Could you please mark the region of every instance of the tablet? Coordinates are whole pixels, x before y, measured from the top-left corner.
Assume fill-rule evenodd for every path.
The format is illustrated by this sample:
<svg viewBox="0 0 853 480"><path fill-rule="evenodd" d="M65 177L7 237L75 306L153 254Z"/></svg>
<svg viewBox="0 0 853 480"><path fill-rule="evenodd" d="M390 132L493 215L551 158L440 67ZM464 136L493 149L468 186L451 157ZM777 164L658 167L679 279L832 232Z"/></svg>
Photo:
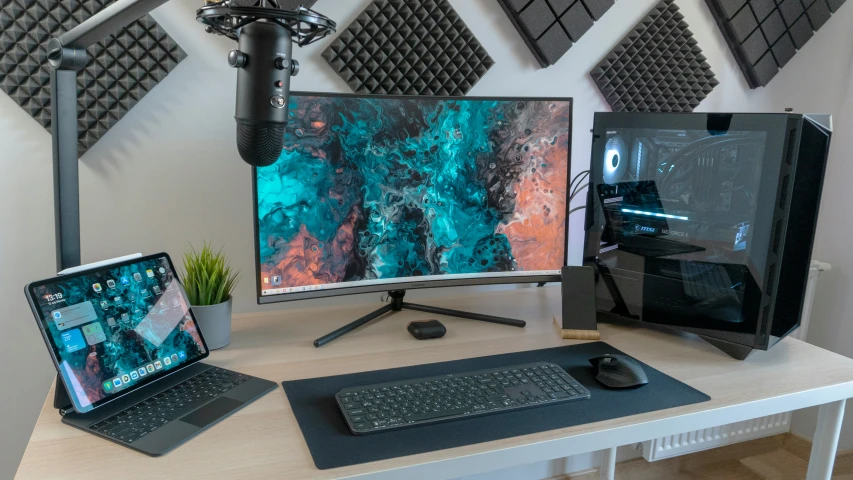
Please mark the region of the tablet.
<svg viewBox="0 0 853 480"><path fill-rule="evenodd" d="M208 356L208 349L191 311L189 302L167 254L161 253L32 283L26 286L26 294L50 353L75 410L84 413L186 367Z"/></svg>

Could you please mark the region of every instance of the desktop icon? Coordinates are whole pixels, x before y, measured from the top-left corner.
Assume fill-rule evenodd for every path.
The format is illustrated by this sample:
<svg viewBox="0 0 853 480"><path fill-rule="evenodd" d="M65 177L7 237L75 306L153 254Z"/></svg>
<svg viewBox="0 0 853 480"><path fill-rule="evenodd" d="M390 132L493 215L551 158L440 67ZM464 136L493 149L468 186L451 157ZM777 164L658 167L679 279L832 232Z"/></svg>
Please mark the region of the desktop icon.
<svg viewBox="0 0 853 480"><path fill-rule="evenodd" d="M145 367L139 367L137 371L140 377L147 375L147 371Z"/></svg>
<svg viewBox="0 0 853 480"><path fill-rule="evenodd" d="M130 372L130 378L134 380L136 380L140 377L139 376L138 372L134 370Z"/></svg>
<svg viewBox="0 0 853 480"><path fill-rule="evenodd" d="M103 390L108 393L113 389L113 384L112 382L108 380L103 383Z"/></svg>
<svg viewBox="0 0 853 480"><path fill-rule="evenodd" d="M112 327L116 326L116 321L114 317L108 317L107 320L108 325L111 327Z"/></svg>
<svg viewBox="0 0 853 480"><path fill-rule="evenodd" d="M163 368L163 366L160 360L158 360L154 362L154 366L156 370L159 370Z"/></svg>
<svg viewBox="0 0 853 480"><path fill-rule="evenodd" d="M155 286L152 287L152 291L157 295L161 294L161 291L160 287L155 285Z"/></svg>
<svg viewBox="0 0 853 480"><path fill-rule="evenodd" d="M154 276L154 271L150 269L148 269L147 271L146 269L146 274L149 278L153 278Z"/></svg>
<svg viewBox="0 0 853 480"><path fill-rule="evenodd" d="M100 283L94 283L92 286L94 291L97 292L101 292L102 290Z"/></svg>
<svg viewBox="0 0 853 480"><path fill-rule="evenodd" d="M177 354L172 354L171 357L170 356L172 362L177 363L178 363L179 359Z"/></svg>
<svg viewBox="0 0 853 480"><path fill-rule="evenodd" d="M178 354L178 356L181 361L186 360L187 357L185 352L184 351L180 351Z"/></svg>
<svg viewBox="0 0 853 480"><path fill-rule="evenodd" d="M149 363L145 368L148 372L149 373L153 373L155 370L155 368L153 364Z"/></svg>
<svg viewBox="0 0 853 480"><path fill-rule="evenodd" d="M129 317L127 313L122 313L120 318L122 322L125 322L129 320Z"/></svg>
<svg viewBox="0 0 853 480"><path fill-rule="evenodd" d="M263 282L265 284L269 284L270 282L270 281L269 277L264 277Z"/></svg>
<svg viewBox="0 0 853 480"><path fill-rule="evenodd" d="M108 288L115 288L116 284L114 280L112 279L108 279L106 282Z"/></svg>
<svg viewBox="0 0 853 480"><path fill-rule="evenodd" d="M280 275L275 275L271 276L271 282L273 286L278 286L282 284L282 276Z"/></svg>
<svg viewBox="0 0 853 480"><path fill-rule="evenodd" d="M160 274L165 274L166 271L164 267L159 267L159 269L158 270Z"/></svg>
<svg viewBox="0 0 853 480"><path fill-rule="evenodd" d="M129 281L128 277L124 276L123 275L120 279L120 283L123 285L128 285Z"/></svg>
<svg viewBox="0 0 853 480"><path fill-rule="evenodd" d="M121 376L121 380L126 384L129 383L130 380L130 376L128 374L124 374Z"/></svg>
<svg viewBox="0 0 853 480"><path fill-rule="evenodd" d="M57 311L53 311L52 314L53 318L57 320L59 320L61 317L61 312Z"/></svg>
<svg viewBox="0 0 853 480"><path fill-rule="evenodd" d="M170 357L166 357L162 359L163 363L163 364L167 366L171 364L171 360Z"/></svg>
<svg viewBox="0 0 853 480"><path fill-rule="evenodd" d="M98 321L82 326L82 332L86 340L87 344L91 346L106 341L106 337L101 325Z"/></svg>
<svg viewBox="0 0 853 480"><path fill-rule="evenodd" d="M116 388L120 387L123 383L121 379L118 377L117 377L112 380L113 382L114 387Z"/></svg>
<svg viewBox="0 0 853 480"><path fill-rule="evenodd" d="M114 298L114 303L119 304L121 304L123 300L122 301L122 297L118 296L117 296L115 297Z"/></svg>
<svg viewBox="0 0 853 480"><path fill-rule="evenodd" d="M134 273L133 274L133 279L138 282L142 281L142 277L140 273L136 272Z"/></svg>
<svg viewBox="0 0 853 480"><path fill-rule="evenodd" d="M107 309L109 306L109 304L107 300L101 300L100 303L100 307L103 309Z"/></svg>

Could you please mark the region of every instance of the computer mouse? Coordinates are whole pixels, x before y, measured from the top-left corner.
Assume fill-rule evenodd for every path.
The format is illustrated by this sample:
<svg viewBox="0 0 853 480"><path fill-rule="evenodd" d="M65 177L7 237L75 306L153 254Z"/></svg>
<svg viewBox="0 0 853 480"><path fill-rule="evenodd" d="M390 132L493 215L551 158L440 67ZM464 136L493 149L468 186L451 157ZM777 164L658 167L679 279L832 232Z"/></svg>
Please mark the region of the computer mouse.
<svg viewBox="0 0 853 480"><path fill-rule="evenodd" d="M637 361L630 357L623 355L607 355L590 359L590 363L597 369L596 381L597 380L608 388L635 388L643 386L649 383L647 375Z"/></svg>

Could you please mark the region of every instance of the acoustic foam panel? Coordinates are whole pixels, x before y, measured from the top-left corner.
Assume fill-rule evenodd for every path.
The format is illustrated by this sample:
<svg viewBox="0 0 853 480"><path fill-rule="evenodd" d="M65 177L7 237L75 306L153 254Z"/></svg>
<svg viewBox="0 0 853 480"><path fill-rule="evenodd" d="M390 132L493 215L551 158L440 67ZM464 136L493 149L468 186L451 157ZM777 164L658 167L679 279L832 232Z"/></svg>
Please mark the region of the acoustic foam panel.
<svg viewBox="0 0 853 480"><path fill-rule="evenodd" d="M495 63L447 0L376 0L368 6L321 55L356 93L461 96L466 94Z"/></svg>
<svg viewBox="0 0 853 480"><path fill-rule="evenodd" d="M614 5L615 0L497 0L501 5L533 54L543 68L555 64L591 27L598 20Z"/></svg>
<svg viewBox="0 0 853 480"><path fill-rule="evenodd" d="M591 76L613 110L619 112L691 112L719 84L678 7L673 0L662 0L642 20L591 72Z"/></svg>
<svg viewBox="0 0 853 480"><path fill-rule="evenodd" d="M706 0L750 87L754 89L768 84L777 74L829 19L841 6L846 0Z"/></svg>
<svg viewBox="0 0 853 480"><path fill-rule="evenodd" d="M151 17L146 15L117 34L87 49L89 60L86 66L78 75L78 149L81 154L88 150L142 98L186 57L186 53L167 35ZM68 31L109 4L109 0L62 1L58 0L3 0L0 10L0 88L49 131L51 126L50 99L50 66L47 60L46 46L49 39Z"/></svg>

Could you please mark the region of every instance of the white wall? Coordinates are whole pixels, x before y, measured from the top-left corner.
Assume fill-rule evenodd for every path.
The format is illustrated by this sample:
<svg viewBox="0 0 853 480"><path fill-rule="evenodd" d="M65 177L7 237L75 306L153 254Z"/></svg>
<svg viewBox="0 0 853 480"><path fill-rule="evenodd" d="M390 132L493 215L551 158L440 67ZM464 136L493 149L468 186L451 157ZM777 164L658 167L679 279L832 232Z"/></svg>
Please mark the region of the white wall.
<svg viewBox="0 0 853 480"><path fill-rule="evenodd" d="M177 257L190 242L211 241L224 247L247 277L236 292L235 312L258 310L254 297L251 181L249 168L240 160L235 147L233 118L235 75L224 60L232 42L205 34L193 18L199 2L172 1L154 12L154 16L190 55L81 159L81 193L83 260L87 262L133 252L168 251ZM0 181L0 312L0 365L27 365L16 369L0 369L0 384L18 386L0 389L0 431L7 432L0 441L0 479L13 472L52 376L51 367L21 292L24 282L54 274L51 166L49 135L4 95L0 94L0 157L6 167ZM469 94L502 96L573 96L576 100L573 157L575 174L588 166L593 111L609 110L587 73L657 1L653 0L622 0L555 66L541 70L495 0L450 0L497 63ZM721 83L699 109L703 111L780 111L789 106L800 112L821 111L840 114L840 99L848 77L848 60L853 49L853 7L844 7L766 89L749 90L703 0L679 0L679 5ZM838 205L834 223L824 214L820 225L819 258L840 267L843 239L839 218L845 218L841 169L845 159L836 144L826 191L824 205ZM293 89L338 92L350 91L318 55L332 39L295 51L303 67L293 82ZM321 0L316 7L344 27L368 4L368 0ZM815 336L823 319L841 318L842 300L852 292L848 282L839 282L833 309L815 313ZM581 215L574 216L570 230L570 262L579 263L583 243ZM375 300L377 295L322 300L328 304ZM441 296L441 290L413 292L413 298ZM298 304L283 304L263 309L288 309ZM842 279L843 267L832 272Z"/></svg>

